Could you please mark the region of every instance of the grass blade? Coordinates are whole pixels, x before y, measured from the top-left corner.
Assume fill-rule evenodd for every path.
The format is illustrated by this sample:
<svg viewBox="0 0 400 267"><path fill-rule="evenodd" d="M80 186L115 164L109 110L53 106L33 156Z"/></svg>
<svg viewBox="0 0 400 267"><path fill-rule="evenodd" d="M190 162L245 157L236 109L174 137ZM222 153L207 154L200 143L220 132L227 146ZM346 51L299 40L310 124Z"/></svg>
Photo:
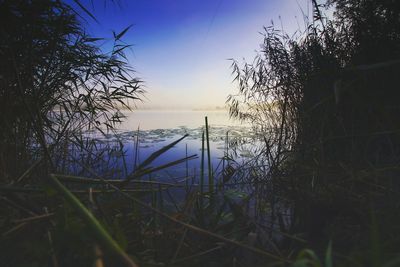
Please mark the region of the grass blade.
<svg viewBox="0 0 400 267"><path fill-rule="evenodd" d="M71 193L63 184L59 182L55 175L50 174L49 176L54 188L62 194L66 200L74 209L93 232L99 243L103 245L107 250L111 252L117 256L128 266L135 267L139 267L125 252L118 244L102 226L92 213L82 204L80 200Z"/></svg>

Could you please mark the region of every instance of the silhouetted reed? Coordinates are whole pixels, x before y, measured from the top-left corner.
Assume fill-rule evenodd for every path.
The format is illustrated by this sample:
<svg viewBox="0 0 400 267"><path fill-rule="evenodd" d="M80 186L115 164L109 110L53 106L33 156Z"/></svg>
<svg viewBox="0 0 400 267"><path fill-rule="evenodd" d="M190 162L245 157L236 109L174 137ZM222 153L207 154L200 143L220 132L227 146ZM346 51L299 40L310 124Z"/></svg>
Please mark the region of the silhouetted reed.
<svg viewBox="0 0 400 267"><path fill-rule="evenodd" d="M267 167L257 169L258 198L271 206L271 228L277 222L281 231L294 235L301 235L320 255L331 239L336 261L343 265L362 266L368 262L379 265L398 259L398 254L391 254L399 239L392 234L396 231L400 215L394 206L399 202L397 181L398 171L397 163L400 156L399 116L400 112L398 104L394 100L399 82L400 50L399 41L400 11L393 1L350 1L332 0L323 4L313 1L313 18L305 17L306 29L291 36L273 25L264 29L264 41L259 54L251 64L233 62L232 67L239 93L228 98L231 116L252 123L254 130L264 142L263 149L258 157ZM335 8L333 16L325 17L323 11L325 7ZM287 241L296 250L304 245ZM383 243L379 236L391 241ZM390 213L391 221L384 219ZM281 209L282 204L290 209Z"/></svg>

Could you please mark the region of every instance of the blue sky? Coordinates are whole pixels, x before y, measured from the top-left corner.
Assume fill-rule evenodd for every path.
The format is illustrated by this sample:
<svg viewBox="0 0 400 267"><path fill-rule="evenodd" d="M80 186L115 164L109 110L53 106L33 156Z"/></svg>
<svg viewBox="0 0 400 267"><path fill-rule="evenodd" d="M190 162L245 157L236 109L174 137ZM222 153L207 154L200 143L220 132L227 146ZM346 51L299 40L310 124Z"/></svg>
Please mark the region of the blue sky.
<svg viewBox="0 0 400 267"><path fill-rule="evenodd" d="M299 6L307 10L307 0L172 0L119 0L117 5L104 1L96 1L93 8L89 1L82 1L96 17L99 23L89 20L86 26L91 34L97 37L112 37L112 30L118 32L133 23L132 29L124 36L124 41L134 45L132 52L128 56L130 62L137 72L137 76L145 81L146 96L145 103L139 106L146 108L176 108L180 109L209 108L225 105L225 100L228 95L236 92L236 86L232 81L229 57L239 60L244 58L251 61L262 40L261 32L264 26L269 26L272 19L276 26L280 28L282 23L284 29L290 33L298 28L298 24L302 25L302 17Z"/></svg>

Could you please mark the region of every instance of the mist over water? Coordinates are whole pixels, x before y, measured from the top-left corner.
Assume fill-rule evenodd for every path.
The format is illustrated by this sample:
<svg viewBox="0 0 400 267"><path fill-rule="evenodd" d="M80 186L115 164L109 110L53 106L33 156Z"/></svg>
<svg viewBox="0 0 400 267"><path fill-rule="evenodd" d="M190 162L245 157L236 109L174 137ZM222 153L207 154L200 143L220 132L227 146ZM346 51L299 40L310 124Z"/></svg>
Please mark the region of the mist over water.
<svg viewBox="0 0 400 267"><path fill-rule="evenodd" d="M126 117L124 122L116 128L120 130L136 130L140 127L140 130L169 129L184 127L191 129L203 126L205 122L205 116L207 116L210 125L227 126L247 126L237 121L229 118L228 110L137 110L132 112L123 112Z"/></svg>

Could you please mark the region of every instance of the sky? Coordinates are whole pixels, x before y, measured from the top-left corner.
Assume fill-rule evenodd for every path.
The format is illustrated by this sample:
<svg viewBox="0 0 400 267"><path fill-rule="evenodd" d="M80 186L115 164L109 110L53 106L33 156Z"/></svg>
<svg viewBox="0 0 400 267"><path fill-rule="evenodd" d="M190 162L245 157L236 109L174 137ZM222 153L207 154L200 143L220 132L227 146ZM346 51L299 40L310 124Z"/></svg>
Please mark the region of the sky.
<svg viewBox="0 0 400 267"><path fill-rule="evenodd" d="M301 10L307 10L307 0L120 0L115 4L105 1L95 1L93 6L90 1L81 1L94 15L98 22L88 19L85 25L89 33L96 37L112 37L112 31L119 32L131 25L131 29L125 34L123 40L128 43L133 45L131 52L127 54L130 63L136 71L136 75L144 81L144 88L147 92L143 104L138 105L139 108L152 109L195 109L224 107L227 96L236 93L236 84L232 82L233 78L230 59L252 61L263 40L261 33L264 26L269 26L273 20L275 26L291 33L304 25Z"/></svg>

